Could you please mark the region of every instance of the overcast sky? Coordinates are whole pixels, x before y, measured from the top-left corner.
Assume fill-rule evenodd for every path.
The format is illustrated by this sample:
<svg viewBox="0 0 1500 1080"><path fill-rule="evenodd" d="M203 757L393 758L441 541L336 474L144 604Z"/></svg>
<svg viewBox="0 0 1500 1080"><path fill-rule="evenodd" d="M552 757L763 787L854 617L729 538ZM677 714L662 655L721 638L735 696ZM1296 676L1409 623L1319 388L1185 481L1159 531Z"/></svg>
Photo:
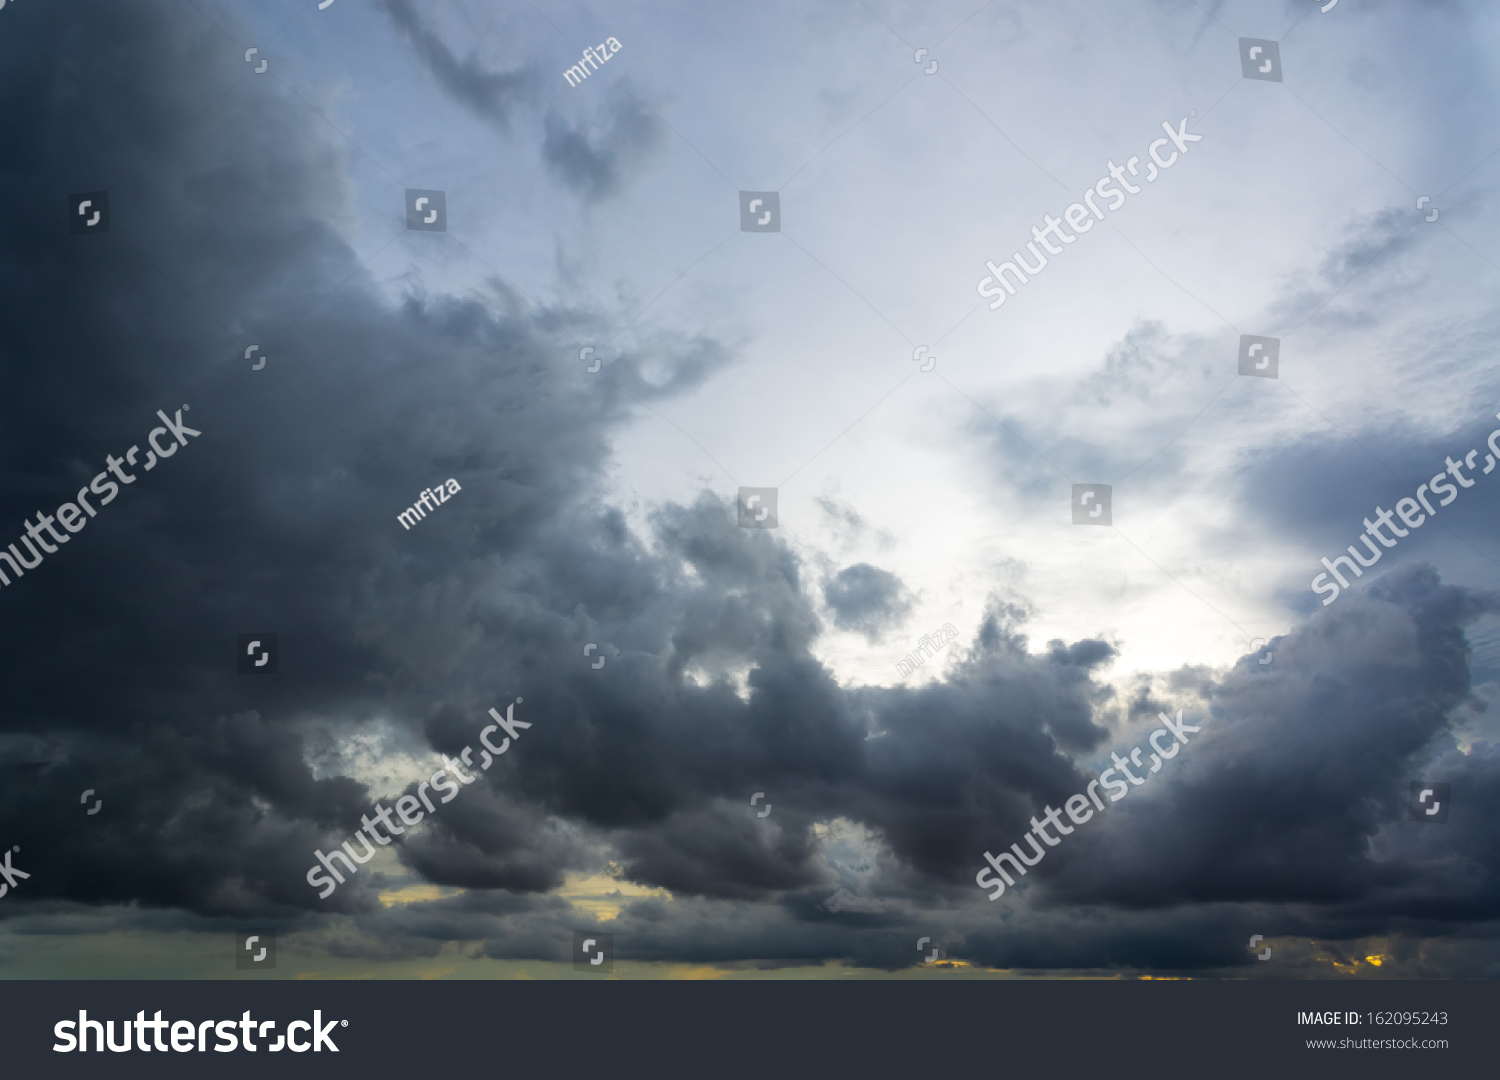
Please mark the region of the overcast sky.
<svg viewBox="0 0 1500 1080"><path fill-rule="evenodd" d="M26 877L0 898L0 976L233 977L232 933L257 926L279 933L278 974L569 976L574 931L613 932L617 975L919 973L926 936L955 974L1101 972L1307 977L1500 976L1500 475L1481 473L1499 423L1499 14L1483 2L1297 2L608 4L390 0L22 0L0 9L1 546L19 538L169 417L202 432L131 482L0 594L0 845ZM427 779L514 701L527 728L501 759L324 899L306 878L315 859ZM1178 712L1203 730L996 901L974 883L985 863ZM1326 606L1311 582L1374 518L1477 448L1479 476ZM980 280L1132 156L1139 189L992 310ZM1241 335L1279 339L1276 379L1239 375ZM740 191L779 193L779 231L742 231ZM776 488L776 529L740 526L739 488ZM1148 150L1166 125L1201 137L1148 183ZM274 674L239 674L240 634L278 637ZM407 189L443 192L444 231L408 228ZM1111 525L1073 525L1077 485L1109 485ZM1280 81L1242 75L1242 37L1277 42ZM1413 782L1449 784L1446 822L1410 820ZM108 231L76 233L78 194L108 192ZM458 491L409 529L396 516L450 477ZM562 72L611 37L620 47L575 87ZM897 668L950 623L958 639Z"/></svg>

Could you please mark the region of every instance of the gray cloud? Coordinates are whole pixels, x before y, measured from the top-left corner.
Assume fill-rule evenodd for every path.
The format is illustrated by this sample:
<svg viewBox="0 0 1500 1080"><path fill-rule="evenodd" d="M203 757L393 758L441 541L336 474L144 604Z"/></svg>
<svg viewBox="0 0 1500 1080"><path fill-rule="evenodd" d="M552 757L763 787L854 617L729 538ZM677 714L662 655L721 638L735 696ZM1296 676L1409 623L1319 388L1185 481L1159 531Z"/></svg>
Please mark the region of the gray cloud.
<svg viewBox="0 0 1500 1080"><path fill-rule="evenodd" d="M912 596L896 575L866 563L860 563L845 568L832 577L823 587L824 600L833 613L835 622L841 628L860 632L873 642L879 640L887 629L905 617L912 605Z"/></svg>
<svg viewBox="0 0 1500 1080"><path fill-rule="evenodd" d="M617 89L608 106L597 109L596 119L572 120L555 106L548 106L543 117L542 160L555 177L590 203L616 196L664 141L666 128L647 108L623 90ZM529 66L510 71L488 71L475 55L461 61L409 0L384 0L384 6L394 24L411 44L419 60L448 95L505 134L511 133L517 114L535 105L540 95L540 78Z"/></svg>
<svg viewBox="0 0 1500 1080"><path fill-rule="evenodd" d="M549 111L545 118L544 161L558 178L589 201L599 201L619 192L630 177L639 171L654 150L663 143L666 129L657 118L633 98L616 97L608 109L605 120L599 124L571 123L556 111Z"/></svg>
<svg viewBox="0 0 1500 1080"><path fill-rule="evenodd" d="M411 44L420 60L445 92L503 133L511 130L516 113L534 97L537 89L537 76L527 67L509 71L488 71L475 55L461 61L434 29L424 20L411 0L383 0L383 5L394 24Z"/></svg>
<svg viewBox="0 0 1500 1080"><path fill-rule="evenodd" d="M0 520L14 523L56 505L148 430L155 410L187 402L203 437L128 488L42 566L0 591L0 673L8 692L0 742L0 835L31 874L0 912L40 933L73 932L80 912L108 912L122 933L267 918L337 957L434 956L443 941L475 942L488 956L561 958L576 912L557 892L569 876L606 870L674 896L622 901L616 928L623 957L722 963L834 959L891 967L912 963L915 936L938 933L951 954L1002 967L1221 971L1246 963L1241 930L1346 941L1376 934L1469 941L1468 956L1439 947L1439 973L1495 972L1497 753L1483 738L1462 754L1449 727L1475 708L1467 629L1498 610L1495 597L1404 565L1275 640L1275 665L1185 669L1108 685L1115 646L1094 638L1033 644L1024 603L992 604L971 641L955 643L947 678L914 689L844 685L818 656L824 628L804 559L772 533L738 529L725 495L650 505L634 520L605 502L603 476L633 403L691 391L735 357L712 337L658 334L646 359L628 354L591 384L556 358L613 317L587 307L531 306L501 282L471 296L385 296L329 221L346 208L344 148L275 94L240 85L242 58L167 7L143 5L82 20L19 6L20 35L0 39L0 85L39 108L0 114L0 140L11 149L0 228L0 335L14 408L0 435L12 479L0 494ZM325 902L303 880L313 852L345 839L371 807L373 781L358 752L366 739L423 762L473 743L487 708L521 697L530 728L498 765L397 846L401 875L363 871ZM1194 744L1163 774L1053 853L1017 890L992 905L972 883L982 852L1020 838L1031 818L1085 787L1108 752L1140 742L1158 710L1206 715ZM856 563L822 593L838 624L875 633L905 610L899 578ZM617 116L618 129L562 165L591 199L613 191L645 130ZM1336 481L1299 476L1286 459L1246 471L1246 497L1314 506ZM108 235L67 237L60 212L67 192L109 183L114 221ZM499 119L517 109L522 84L488 81L448 58L450 90ZM1407 822L1403 793L1416 776L1452 782L1455 804L1446 827ZM281 634L281 670L272 678L235 674L235 633L265 627ZM409 532L394 521L421 488L453 476L463 491ZM384 908L379 891L417 882L465 889L460 895ZM165 135L222 94L211 121L140 155L137 140ZM236 359L249 341L265 341L272 365L254 373ZM106 800L91 818L78 803L86 787ZM1331 478L1354 469L1325 444ZM602 645L603 669L582 658L583 642ZM747 800L758 790L775 809L760 819Z"/></svg>

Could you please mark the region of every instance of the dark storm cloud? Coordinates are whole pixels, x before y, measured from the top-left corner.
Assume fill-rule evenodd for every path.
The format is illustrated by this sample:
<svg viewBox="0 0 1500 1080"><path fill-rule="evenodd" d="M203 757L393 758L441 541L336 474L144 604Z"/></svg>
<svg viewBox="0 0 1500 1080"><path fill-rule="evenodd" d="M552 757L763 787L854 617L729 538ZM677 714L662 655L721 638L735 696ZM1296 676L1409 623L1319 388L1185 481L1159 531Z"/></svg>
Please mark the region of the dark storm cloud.
<svg viewBox="0 0 1500 1080"><path fill-rule="evenodd" d="M1237 497L1256 529L1243 538L1252 542L1259 532L1301 538L1315 553L1297 576L1303 585L1291 599L1305 610L1317 608L1321 599L1306 586L1323 570L1318 558L1345 554L1349 544L1369 558L1358 538L1379 507L1389 510L1447 468L1449 458L1461 463L1470 450L1479 448L1476 473L1483 469L1488 436L1500 423L1484 402L1475 420L1436 437L1396 427L1362 433L1358 441L1332 433L1310 436L1249 454L1237 477ZM1475 476L1473 489L1462 489L1447 507L1432 499L1438 511L1391 549L1383 549L1376 573L1415 562L1445 565L1461 561L1482 576L1477 580L1500 580L1500 546L1495 540L1500 519L1500 470ZM1353 583L1357 589L1370 579L1371 570Z"/></svg>
<svg viewBox="0 0 1500 1080"><path fill-rule="evenodd" d="M3 43L6 92L37 107L0 118L10 155L6 169L4 357L11 402L2 438L13 477L0 501L13 536L23 518L67 500L116 454L145 441L157 408L180 408L203 435L133 483L44 563L3 590L7 727L30 738L4 792L6 832L24 846L28 896L162 903L202 912L276 910L313 901L303 877L314 850L345 838L370 804L353 779L312 776L308 747L336 747L365 724L417 725L444 701L476 718L520 681L528 660L506 641L536 632L534 652L562 637L573 655L572 612L635 604L661 586L652 568L634 569L617 516L590 505L610 426L624 417L623 397L610 383L580 385L554 363L559 339L595 317L558 310L529 314L502 288L493 301L413 298L394 311L381 301L326 217L341 209L343 157L276 82L244 79L243 62L217 30L165 6L91 8L88 18L21 12ZM413 858L440 876L549 888L564 860L532 811L472 796L448 829L485 832L462 868L439 842L413 846ZM624 357L615 376L635 401L697 384L728 358L714 343L657 337L654 386ZM110 233L70 238L64 212L67 192L108 186L113 200ZM234 674L235 634L275 629L282 649L278 675L258 679ZM394 518L424 488L451 476L463 487L436 516L405 532ZM511 587L528 573L561 575L554 607ZM320 907L367 904L360 877ZM262 343L268 367L255 373L239 358L248 343ZM77 800L90 787L106 800L101 814L87 817ZM432 619L451 602L460 620Z"/></svg>
<svg viewBox="0 0 1500 1080"><path fill-rule="evenodd" d="M1414 568L1388 575L1368 591L1272 642L1276 660L1268 672L1249 655L1228 673L1167 678L1153 704L1183 708L1204 727L1172 766L1052 852L1019 889L993 904L934 881L962 869L964 886L982 850L997 850L1026 830L1028 817L1082 789L1092 771L1071 764L1033 724L1035 702L983 691L987 675L997 690L1048 690L1041 671L1025 672L1024 643L1011 631L991 626L957 678L921 691L859 691L876 731L836 782L804 778L774 797L777 820L829 799L823 818L835 813L869 824L898 861L877 867L864 894L839 900L826 880L784 893L775 910L706 909L680 901L669 917L680 935L663 931L659 901L630 903L613 929L645 958L723 960L725 934L742 942L741 955L850 959L886 967L910 963L909 940L937 931L950 953L997 966L1043 968L1139 966L1195 971L1231 969L1251 962L1243 944L1250 932L1325 940L1390 934L1399 953L1405 935L1464 936L1477 949L1499 900L1493 867L1500 747L1482 744L1468 757L1453 750L1446 719L1470 692L1463 627L1500 604L1500 597L1442 585L1430 569ZM718 847L683 826L681 808L665 831L651 833L657 866L633 866L635 879L673 874L678 890L714 895L685 872L718 864L729 879L742 875L732 864L765 850L775 833L753 841L742 820L720 822ZM1409 822L1406 809L1409 782L1419 777L1453 783L1455 815L1446 827ZM1471 953L1466 961L1450 954L1442 969L1494 974L1494 954ZM1051 664L1097 664L1103 648L1051 648ZM1139 743L1152 724L1143 716L1109 737L1109 747ZM1284 961L1300 973L1315 974L1321 961L1300 952ZM1070 914L1081 906L1108 915L1082 925ZM1409 956L1404 971L1434 972Z"/></svg>
<svg viewBox="0 0 1500 1080"><path fill-rule="evenodd" d="M1165 771L1050 854L1028 881L1033 904L1062 908L1102 904L1124 912L1181 909L1188 919L1174 947L1185 967L1228 962L1209 930L1218 923L1227 942L1248 918L1262 934L1341 937L1387 933L1450 934L1493 919L1500 893L1490 854L1496 849L1500 747L1485 744L1468 757L1452 749L1448 718L1470 692L1464 626L1500 605L1500 596L1442 585L1429 567L1408 567L1385 576L1362 595L1320 614L1273 644L1275 662L1263 671L1249 656L1207 689L1204 729ZM1409 782L1419 778L1453 783L1455 815L1442 827L1407 821ZM995 964L1043 963L1041 944L989 933L981 955ZM1139 963L1142 941L1127 929L1152 920L1128 916L1108 934L1120 934L1120 963ZM1051 950L1072 962L1076 943ZM1196 941L1189 924L1200 919L1204 928Z"/></svg>
<svg viewBox="0 0 1500 1080"><path fill-rule="evenodd" d="M402 860L422 878L469 889L503 889L522 893L547 891L563 884L563 869L577 862L576 845L557 835L555 825L533 807L521 805L489 785L477 784L463 788L451 804L441 806L442 831L432 830L402 844ZM405 792L416 796L415 782Z"/></svg>
<svg viewBox="0 0 1500 1080"><path fill-rule="evenodd" d="M824 600L832 611L836 625L844 629L858 631L872 641L878 640L889 627L898 622L911 610L912 602L910 594L897 575L866 563L861 563L844 568L823 586Z"/></svg>
<svg viewBox="0 0 1500 1080"><path fill-rule="evenodd" d="M622 901L621 957L709 961L841 957L890 967L914 962L914 938L940 927L950 950L986 962L1036 966L1227 966L1243 961L1241 924L1253 914L1257 933L1476 933L1493 920L1497 750L1447 750L1446 723L1470 692L1464 628L1496 601L1414 569L1392 575L1278 638L1273 669L1191 670L1133 687L1123 703L1102 679L1115 650L1103 641L1031 643L1022 606L995 603L944 679L916 689L842 686L813 652L823 631L802 561L770 532L738 529L725 495L650 508L639 531L601 499L610 445L636 401L692 389L732 357L715 341L659 336L648 383L631 355L595 381L556 361L582 331L609 328L601 312L530 308L501 282L487 295L384 300L329 222L343 207L343 152L270 80L244 80L242 57L176 6L96 4L85 17L21 5L0 42L0 87L30 108L0 113L5 212L0 217L0 349L7 381L5 523L54 507L148 430L155 410L187 403L202 437L128 487L43 565L1 591L0 842L21 845L15 864L31 874L0 908L6 918L103 904L166 908L185 925L234 916L288 920L334 956L433 956L443 940L482 942L487 955L562 958L576 913L548 889L616 862L634 883L673 890L674 898ZM303 879L313 853L346 839L371 807L369 790L337 767L373 735L424 761L474 744L486 710L517 698L529 728L497 765L397 845L406 879L363 870L323 902ZM972 883L983 853L1019 839L1034 815L1087 785L1096 759L1139 740L1156 707L1209 711L1204 731L1167 772L1041 864L1020 889L992 905ZM1402 792L1416 774L1454 784L1454 814L1443 828L1406 823ZM110 187L111 232L69 238L62 217L67 192ZM265 678L234 673L235 633L270 628L281 634L280 671ZM408 532L394 520L420 490L453 476L463 490ZM380 888L422 881L470 890L435 902L378 906ZM399 249L418 263L449 237L402 232ZM247 343L264 342L268 368L254 373L239 358ZM94 817L78 801L88 787L105 801ZM774 809L762 819L748 801L759 790ZM1086 926L1064 904L1094 909Z"/></svg>
<svg viewBox="0 0 1500 1080"><path fill-rule="evenodd" d="M1092 747L1105 733L1091 722L1093 703L1107 694L1090 677L1113 652L1103 643L1056 644L1042 657L1027 653L1024 636L991 618L952 683L911 690L845 692L807 652L816 626L787 555L763 534L729 528L727 508L703 503L694 511L671 510L662 535L696 571L693 582L672 589L670 620L634 631L619 659L597 674L578 663L547 699L548 728L528 744L521 788L563 817L611 831L632 880L688 894L736 898L817 880L816 849L805 837L814 822L843 817L877 830L902 863L951 881L962 876L989 819L1019 826L1027 794L1051 797L1079 781L1062 748ZM708 675L731 659L750 667L746 700L723 677L695 686L675 673L692 667ZM766 829L757 834L748 796L762 790L776 810Z"/></svg>
<svg viewBox="0 0 1500 1080"><path fill-rule="evenodd" d="M628 876L686 895L704 895L735 899L758 899L824 882L824 876L813 860L815 847L806 816L790 813L790 828L782 821L764 824L744 801L699 808L688 814L666 820L657 829L632 831L622 836L619 847ZM773 814L778 804L771 803Z"/></svg>
<svg viewBox="0 0 1500 1080"><path fill-rule="evenodd" d="M896 966L912 962L908 942L937 930L950 953L995 965L1044 968L1131 966L1221 971L1250 962L1242 944L1250 932L1324 939L1369 935L1401 934L1465 935L1492 919L1496 886L1486 853L1494 849L1497 748L1484 745L1467 757L1444 747L1446 718L1469 693L1463 627L1496 606L1497 598L1441 584L1429 569L1390 574L1369 591L1273 642L1276 663L1266 672L1249 655L1227 674L1188 671L1136 696L1127 727L1108 736L1108 747L1139 743L1150 722L1133 707L1143 702L1207 714L1203 730L1171 768L1051 854L1015 894L995 904L969 899L976 855L1020 836L1030 816L1081 788L1092 773L1069 760L1034 720L1066 672L1075 684L1109 653L1102 644L1053 645L1040 665L1014 627L991 621L954 679L916 691L866 689L853 695L873 734L799 776L759 770L776 809L759 834L747 803L701 801L688 789L655 828L638 823L620 834L633 879L708 897L748 898L752 881L784 891L776 906L715 908L681 899L667 913L660 901L629 902L613 928L636 958L713 962L758 955ZM767 861L808 813L815 820L839 816L864 823L882 840L860 894L842 892L797 852ZM1417 776L1451 782L1464 814L1441 828L1406 821L1407 784ZM773 670L753 681L748 713L761 695L813 717L836 703L808 692L782 699ZM1495 963L1473 955L1445 970L1491 971ZM1082 905L1111 915L1082 926L1067 913ZM1315 974L1317 958L1302 956L1296 970ZM1086 722L1089 704L1075 698L1077 715ZM651 738L648 718L630 733ZM709 751L690 764L705 772Z"/></svg>

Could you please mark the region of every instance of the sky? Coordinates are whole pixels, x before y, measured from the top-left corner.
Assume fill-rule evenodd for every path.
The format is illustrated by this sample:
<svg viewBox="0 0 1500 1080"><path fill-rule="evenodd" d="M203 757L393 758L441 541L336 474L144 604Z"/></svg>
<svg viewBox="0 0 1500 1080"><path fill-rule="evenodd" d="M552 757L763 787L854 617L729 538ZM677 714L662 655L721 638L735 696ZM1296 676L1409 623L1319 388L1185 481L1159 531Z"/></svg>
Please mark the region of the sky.
<svg viewBox="0 0 1500 1080"><path fill-rule="evenodd" d="M23 566L0 565L0 847L18 872L0 895L0 977L155 978L1495 977L1500 974L1500 506L1497 332L1500 16L1486 3L1306 2L610 4L387 0L15 0L0 8L1 517ZM374 856L331 883L316 859L370 827ZM993 894L995 852L1050 855ZM276 938L275 969L247 969L236 949L254 931ZM402 801L436 804L398 834L364 824ZM1240 373L1246 335L1275 351L1274 378ZM990 268L1015 254L1038 270L998 295ZM769 230L743 228L742 205L776 193ZM607 969L579 965L579 939L609 935ZM1075 794L1096 820L1044 830ZM1347 587L1332 592L1323 560L1343 555Z"/></svg>

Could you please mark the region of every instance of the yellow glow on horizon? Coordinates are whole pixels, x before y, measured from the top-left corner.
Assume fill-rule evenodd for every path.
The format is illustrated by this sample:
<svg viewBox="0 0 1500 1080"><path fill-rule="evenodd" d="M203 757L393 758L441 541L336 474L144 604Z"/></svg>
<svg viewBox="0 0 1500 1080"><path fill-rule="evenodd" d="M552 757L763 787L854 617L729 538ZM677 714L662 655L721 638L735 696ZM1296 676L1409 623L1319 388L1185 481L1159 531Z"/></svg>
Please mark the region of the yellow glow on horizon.
<svg viewBox="0 0 1500 1080"><path fill-rule="evenodd" d="M384 906L389 907L399 904L421 903L442 899L463 893L465 890L429 884L414 884L379 893L378 900Z"/></svg>
<svg viewBox="0 0 1500 1080"><path fill-rule="evenodd" d="M673 900L672 894L665 889L644 887L605 872L586 876L575 874L568 875L564 884L552 894L568 901L575 907L601 922L613 921L619 914L624 902L635 899L653 898L666 901ZM611 863L610 871L618 872L618 867Z"/></svg>

